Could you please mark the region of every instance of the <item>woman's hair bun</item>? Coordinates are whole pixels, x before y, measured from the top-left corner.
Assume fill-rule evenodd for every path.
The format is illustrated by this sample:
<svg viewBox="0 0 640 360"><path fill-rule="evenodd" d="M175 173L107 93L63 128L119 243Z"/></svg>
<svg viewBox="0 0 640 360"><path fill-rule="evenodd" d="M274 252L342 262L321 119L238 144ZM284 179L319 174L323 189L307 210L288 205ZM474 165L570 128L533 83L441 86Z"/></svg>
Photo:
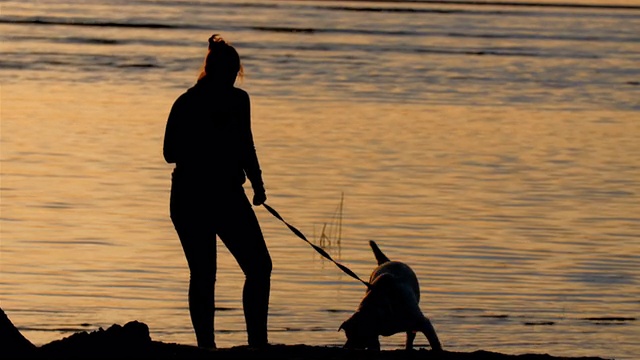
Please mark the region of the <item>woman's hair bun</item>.
<svg viewBox="0 0 640 360"><path fill-rule="evenodd" d="M208 46L210 50L216 46L225 45L227 45L226 41L218 34L213 34L208 40Z"/></svg>

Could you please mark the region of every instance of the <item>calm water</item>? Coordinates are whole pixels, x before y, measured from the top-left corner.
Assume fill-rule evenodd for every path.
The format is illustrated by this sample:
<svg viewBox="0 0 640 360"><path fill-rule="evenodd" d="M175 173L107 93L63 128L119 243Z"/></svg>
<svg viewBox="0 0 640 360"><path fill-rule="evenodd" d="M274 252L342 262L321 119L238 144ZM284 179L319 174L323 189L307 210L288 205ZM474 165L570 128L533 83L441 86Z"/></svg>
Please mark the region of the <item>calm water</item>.
<svg viewBox="0 0 640 360"><path fill-rule="evenodd" d="M0 4L1 164L1 208L0 306L31 341L39 345L81 331L139 320L149 324L154 340L194 344L186 302L188 270L167 212L171 166L164 163L161 152L165 121L173 100L196 79L209 34L218 32L235 44L243 57L247 75L241 86L252 94L254 132L271 206L345 265L365 279L376 263L366 242L373 238L390 258L408 262L419 276L423 294L422 309L433 321L446 348L455 351L489 350L515 354L530 352L633 360L640 348L640 1L584 1L591 6L516 6L378 2L117 0L113 1L4 1ZM274 260L270 324L272 343L340 346L345 340L338 327L358 305L365 288L323 258L260 207L257 211ZM219 252L217 342L222 348L246 342L240 304L242 273L222 245ZM382 339L384 349L402 348L403 334Z"/></svg>

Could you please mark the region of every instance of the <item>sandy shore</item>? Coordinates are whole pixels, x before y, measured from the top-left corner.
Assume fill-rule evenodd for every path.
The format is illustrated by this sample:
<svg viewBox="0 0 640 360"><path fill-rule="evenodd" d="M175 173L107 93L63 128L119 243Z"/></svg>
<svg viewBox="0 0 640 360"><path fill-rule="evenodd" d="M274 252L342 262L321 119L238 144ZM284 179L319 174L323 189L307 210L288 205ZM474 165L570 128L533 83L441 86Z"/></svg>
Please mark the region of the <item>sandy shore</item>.
<svg viewBox="0 0 640 360"><path fill-rule="evenodd" d="M271 345L263 349L256 349L245 346L208 350L201 349L194 346L160 342L151 339L148 325L137 321L131 321L123 326L115 324L105 330L101 329L90 332L79 332L65 338L37 347L24 337L0 309L0 359L112 359L116 358L137 359L215 359L220 360L243 359L318 360L345 360L349 359L368 360L432 359L455 360L606 360L598 357L556 357L542 353L536 354L510 355L484 351L478 351L465 353L444 351L439 353L427 349L411 350L385 350L381 351L349 350L338 347L311 346L302 344L298 345Z"/></svg>

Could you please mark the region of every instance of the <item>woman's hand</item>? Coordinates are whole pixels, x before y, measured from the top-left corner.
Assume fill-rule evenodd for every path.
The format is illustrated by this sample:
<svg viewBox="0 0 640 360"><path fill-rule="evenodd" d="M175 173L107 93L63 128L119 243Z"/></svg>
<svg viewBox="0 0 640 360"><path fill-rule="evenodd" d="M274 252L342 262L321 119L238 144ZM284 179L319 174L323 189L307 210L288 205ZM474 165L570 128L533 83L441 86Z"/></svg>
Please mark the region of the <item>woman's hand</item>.
<svg viewBox="0 0 640 360"><path fill-rule="evenodd" d="M267 197L265 192L255 192L253 198L253 205L258 206L259 206L265 203L267 198Z"/></svg>

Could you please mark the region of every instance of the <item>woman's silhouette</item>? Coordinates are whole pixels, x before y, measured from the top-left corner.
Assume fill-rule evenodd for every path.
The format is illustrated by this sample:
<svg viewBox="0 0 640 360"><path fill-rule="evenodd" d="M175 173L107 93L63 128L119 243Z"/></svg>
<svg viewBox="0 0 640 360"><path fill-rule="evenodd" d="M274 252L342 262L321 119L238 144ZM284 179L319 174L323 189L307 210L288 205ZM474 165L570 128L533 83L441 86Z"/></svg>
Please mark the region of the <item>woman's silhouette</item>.
<svg viewBox="0 0 640 360"><path fill-rule="evenodd" d="M249 345L258 347L267 345L267 322L272 262L259 223L244 191L243 185L248 177L253 191L253 204L259 206L267 200L251 129L250 98L246 92L234 86L236 78L243 76L240 58L234 47L217 35L209 37L208 49L203 70L195 84L179 97L172 106L166 125L163 153L166 162L176 164L172 174L170 215L184 251L190 271L189 298L190 315L199 347L215 348L214 330L216 263L216 234L235 258L244 273L243 306Z"/></svg>

